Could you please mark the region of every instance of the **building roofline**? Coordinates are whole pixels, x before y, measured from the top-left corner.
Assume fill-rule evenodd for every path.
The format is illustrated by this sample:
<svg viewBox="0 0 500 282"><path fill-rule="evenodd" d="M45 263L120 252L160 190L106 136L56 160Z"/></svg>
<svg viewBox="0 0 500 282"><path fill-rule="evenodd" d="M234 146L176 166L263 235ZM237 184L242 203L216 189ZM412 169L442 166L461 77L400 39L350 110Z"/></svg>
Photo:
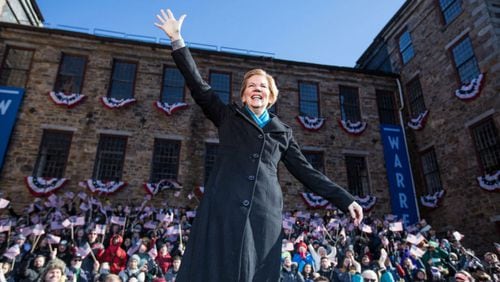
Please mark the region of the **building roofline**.
<svg viewBox="0 0 500 282"><path fill-rule="evenodd" d="M401 15L404 11L410 4L413 0L406 0L403 4L391 18L378 34L376 36L370 45L366 49L358 59L356 62L356 66L359 65L359 62L366 59L372 52L372 51L378 47L379 43L384 41L383 38L384 33L399 19Z"/></svg>
<svg viewBox="0 0 500 282"><path fill-rule="evenodd" d="M213 55L222 55L227 57L231 57L247 59L251 59L257 61L263 61L267 62L271 61L286 64L292 64L307 67L311 67L322 68L330 70L341 71L363 74L396 78L400 76L395 73L386 72L374 70L367 70L348 67L328 65L313 63L281 59L263 56L249 55L220 51L209 50L193 47L188 47L192 50L197 53ZM31 26L22 25L4 22L0 22L0 28L10 28L26 30L45 33L79 37L93 40L136 45L157 48L166 48L171 46L168 44L163 44L130 39L109 37L74 31Z"/></svg>

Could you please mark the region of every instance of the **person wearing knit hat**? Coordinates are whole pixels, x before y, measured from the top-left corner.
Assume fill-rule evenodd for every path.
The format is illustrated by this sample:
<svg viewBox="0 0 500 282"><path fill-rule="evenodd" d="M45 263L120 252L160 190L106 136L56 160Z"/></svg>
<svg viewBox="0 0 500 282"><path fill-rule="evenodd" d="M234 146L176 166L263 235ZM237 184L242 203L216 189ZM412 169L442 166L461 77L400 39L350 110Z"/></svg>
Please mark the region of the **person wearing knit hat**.
<svg viewBox="0 0 500 282"><path fill-rule="evenodd" d="M455 279L457 282L462 281L470 281L470 282L474 281L474 279L467 271L463 270L459 271L455 274Z"/></svg>
<svg viewBox="0 0 500 282"><path fill-rule="evenodd" d="M66 272L66 266L65 262L59 259L55 258L51 260L50 260L42 273L40 281L47 282L62 282L66 281L65 270Z"/></svg>
<svg viewBox="0 0 500 282"><path fill-rule="evenodd" d="M127 268L119 273L119 275L122 280L123 281L127 281L132 278L136 278L139 282L144 282L145 280L145 276L144 272L141 271L141 261L140 257L136 254L135 254L130 257L128 261Z"/></svg>
<svg viewBox="0 0 500 282"><path fill-rule="evenodd" d="M309 264L314 265L314 261L311 255L307 250L307 245L303 242L301 240L301 242L297 244L297 253L293 256L292 261L298 264L298 272L302 272L303 268L305 264Z"/></svg>

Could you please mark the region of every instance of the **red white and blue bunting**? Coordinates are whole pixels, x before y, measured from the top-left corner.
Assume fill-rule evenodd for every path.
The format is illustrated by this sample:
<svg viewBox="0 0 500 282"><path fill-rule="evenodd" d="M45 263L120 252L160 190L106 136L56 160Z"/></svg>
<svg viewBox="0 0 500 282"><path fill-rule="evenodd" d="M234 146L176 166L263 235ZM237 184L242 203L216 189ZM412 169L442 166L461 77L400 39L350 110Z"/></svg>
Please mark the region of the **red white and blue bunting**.
<svg viewBox="0 0 500 282"><path fill-rule="evenodd" d="M126 182L118 181L113 181L103 182L100 180L93 179L89 179L84 182L85 185L92 193L97 194L107 195L112 194L116 192L120 189L126 186L127 184Z"/></svg>
<svg viewBox="0 0 500 282"><path fill-rule="evenodd" d="M446 192L444 191L446 190L441 190L437 192L435 192L435 193L431 195L431 194L423 196L420 197L420 201L423 206L430 208L436 208L438 207Z"/></svg>
<svg viewBox="0 0 500 282"><path fill-rule="evenodd" d="M362 121L352 122L348 120L347 121L340 119L338 121L341 128L348 133L354 135L359 135L363 133L367 126L367 123Z"/></svg>
<svg viewBox="0 0 500 282"><path fill-rule="evenodd" d="M101 101L104 105L106 107L110 109L120 108L130 104L136 102L136 98L118 99L106 97L101 97Z"/></svg>
<svg viewBox="0 0 500 282"><path fill-rule="evenodd" d="M325 122L326 118L313 117L303 116L297 116L296 118L299 123L304 129L312 131L316 131L320 130L323 126Z"/></svg>
<svg viewBox="0 0 500 282"><path fill-rule="evenodd" d="M37 197L43 197L48 196L53 193L60 189L68 180L65 178L48 178L28 176L29 177L25 177L25 182L31 194Z"/></svg>
<svg viewBox="0 0 500 282"><path fill-rule="evenodd" d="M313 209L324 208L328 206L329 205L329 201L320 196L317 195L313 193L309 193L303 192L300 194L302 198L305 202L308 207Z"/></svg>
<svg viewBox="0 0 500 282"><path fill-rule="evenodd" d="M412 118L408 123L408 126L413 129L415 130L419 130L423 128L424 127L428 116L429 110L425 110L424 112L419 114L416 118Z"/></svg>
<svg viewBox="0 0 500 282"><path fill-rule="evenodd" d="M460 99L463 100L469 100L474 99L479 96L479 95L481 91L483 78L484 78L484 74L479 74L479 75L467 84L463 84L460 88L455 91L455 96Z"/></svg>
<svg viewBox="0 0 500 282"><path fill-rule="evenodd" d="M156 108L160 110L169 116L176 112L176 111L188 108L189 106L185 103L180 102L176 103L170 105L169 103L158 101L157 100L154 104Z"/></svg>
<svg viewBox="0 0 500 282"><path fill-rule="evenodd" d="M147 193L153 196L164 190L177 190L182 188L182 185L177 182L178 181L167 179L163 179L155 183L146 183L145 182L144 187Z"/></svg>
<svg viewBox="0 0 500 282"><path fill-rule="evenodd" d="M368 195L364 197L354 196L355 200L362 206L365 211L368 211L372 209L375 205L377 201L377 197L369 195Z"/></svg>
<svg viewBox="0 0 500 282"><path fill-rule="evenodd" d="M500 189L500 170L497 170L497 171L491 174L487 174L483 176L477 177L477 180L481 188L488 191L494 191Z"/></svg>
<svg viewBox="0 0 500 282"><path fill-rule="evenodd" d="M86 98L86 96L78 93L73 93L67 94L62 92L58 92L53 91L49 92L49 96L53 102L57 105L64 106L71 108L77 105L81 102Z"/></svg>

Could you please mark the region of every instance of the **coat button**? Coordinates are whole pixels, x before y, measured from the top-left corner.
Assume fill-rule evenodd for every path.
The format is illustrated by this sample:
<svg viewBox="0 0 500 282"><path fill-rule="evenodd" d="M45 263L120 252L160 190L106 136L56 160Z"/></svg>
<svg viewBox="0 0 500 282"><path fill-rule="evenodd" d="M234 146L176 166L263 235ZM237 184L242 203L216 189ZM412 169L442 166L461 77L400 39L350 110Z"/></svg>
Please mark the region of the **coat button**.
<svg viewBox="0 0 500 282"><path fill-rule="evenodd" d="M259 139L263 139L264 136L261 134L259 134L258 137Z"/></svg>
<svg viewBox="0 0 500 282"><path fill-rule="evenodd" d="M242 203L243 206L248 207L250 204L251 203L247 200L244 200Z"/></svg>
<svg viewBox="0 0 500 282"><path fill-rule="evenodd" d="M255 180L255 176L251 175L249 177L248 175L248 180L253 181Z"/></svg>
<svg viewBox="0 0 500 282"><path fill-rule="evenodd" d="M251 155L253 156L252 157L255 159L259 158L259 154L255 153Z"/></svg>

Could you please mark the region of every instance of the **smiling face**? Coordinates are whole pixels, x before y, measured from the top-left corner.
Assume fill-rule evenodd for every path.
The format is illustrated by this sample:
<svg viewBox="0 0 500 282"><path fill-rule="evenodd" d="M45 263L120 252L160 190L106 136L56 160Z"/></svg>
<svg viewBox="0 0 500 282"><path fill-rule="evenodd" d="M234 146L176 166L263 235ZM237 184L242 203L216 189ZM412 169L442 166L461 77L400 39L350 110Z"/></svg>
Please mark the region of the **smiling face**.
<svg viewBox="0 0 500 282"><path fill-rule="evenodd" d="M258 114L263 112L267 107L269 102L270 92L268 83L267 78L263 75L254 75L247 79L246 86L243 93L242 98L243 103L247 105L254 113Z"/></svg>

